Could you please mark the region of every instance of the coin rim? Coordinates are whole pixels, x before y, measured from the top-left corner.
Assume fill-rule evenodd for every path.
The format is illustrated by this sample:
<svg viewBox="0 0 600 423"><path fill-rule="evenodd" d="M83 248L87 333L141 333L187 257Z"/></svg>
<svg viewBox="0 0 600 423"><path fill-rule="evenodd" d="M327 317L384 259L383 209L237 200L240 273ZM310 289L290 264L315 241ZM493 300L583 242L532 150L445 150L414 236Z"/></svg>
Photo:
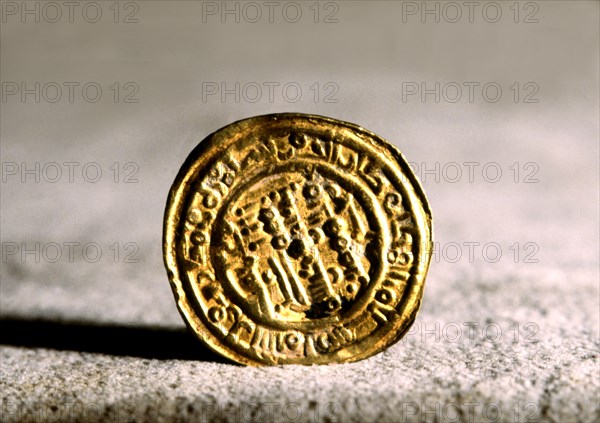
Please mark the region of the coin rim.
<svg viewBox="0 0 600 423"><path fill-rule="evenodd" d="M423 225L417 224L418 232L428 251L432 251L433 241L433 221L430 206L422 186L398 147L385 139L356 124L320 115L299 113L272 113L241 119L224 126L208 135L191 151L181 167L170 189L165 210L163 224L163 259L178 309L186 325L200 340L206 347L233 362L246 365L261 366L270 364L245 356L220 341L203 323L194 306L187 297L177 266L176 246L179 241L177 234L181 211L190 188L188 182L193 174L207 163L201 160L203 155L214 147L219 140L218 135L243 125L247 125L252 121L259 124L273 120L286 119L290 120L298 119L325 123L334 126L341 126L361 135L362 140L390 152L394 162L408 179L409 191L413 191L421 206ZM401 315L401 325L394 331L390 331L380 338L386 341L376 347L364 349L362 352L340 359L323 363L354 362L375 355L399 341L412 325L420 308L425 282L431 259L431 254L425 254L425 259L415 265L415 272L410 276L414 279L413 288L418 288L415 301L410 308L409 315L405 316L407 302L399 304L404 310ZM199 320L201 327L194 327L195 320ZM420 210L414 210L415 214L420 214ZM400 301L407 295L405 291ZM318 363L298 363L308 365Z"/></svg>

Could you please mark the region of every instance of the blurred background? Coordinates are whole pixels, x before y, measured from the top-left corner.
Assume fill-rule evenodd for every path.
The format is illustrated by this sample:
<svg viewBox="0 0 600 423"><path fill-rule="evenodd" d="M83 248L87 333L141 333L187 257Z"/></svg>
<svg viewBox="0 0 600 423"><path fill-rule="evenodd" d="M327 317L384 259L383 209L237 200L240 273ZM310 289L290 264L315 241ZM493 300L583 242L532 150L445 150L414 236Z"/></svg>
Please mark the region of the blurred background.
<svg viewBox="0 0 600 423"><path fill-rule="evenodd" d="M169 419L188 414L209 422L211 417L234 420L242 415L240 404L298 404L299 419L275 413L275 421L320 421L333 416L342 421L453 421L454 411L443 414L446 404L463 411L470 400L478 403L473 421L590 421L600 417L599 346L599 3L595 1L402 2L384 1L210 2L158 1L1 2L0 43L1 232L0 315L3 327L1 360L3 415L7 420L56 416L78 420L87 409L64 408L66 403L93 404L97 420L119 420L118 405L127 404L139 420ZM421 180L432 207L436 244L421 313L408 337L383 354L360 363L323 368L249 369L213 361L182 361L177 352L171 358L153 341L183 329L162 263L162 221L168 190L187 154L208 134L236 120L277 111L319 114L359 124L398 146ZM84 338L88 327L109 327L92 349L67 340L74 325ZM115 354L111 342L127 342L123 329L141 344ZM486 404L497 404L501 414L486 414ZM172 348L197 348L181 339ZM43 330L55 331L40 341ZM223 404L235 404L228 415Z"/></svg>

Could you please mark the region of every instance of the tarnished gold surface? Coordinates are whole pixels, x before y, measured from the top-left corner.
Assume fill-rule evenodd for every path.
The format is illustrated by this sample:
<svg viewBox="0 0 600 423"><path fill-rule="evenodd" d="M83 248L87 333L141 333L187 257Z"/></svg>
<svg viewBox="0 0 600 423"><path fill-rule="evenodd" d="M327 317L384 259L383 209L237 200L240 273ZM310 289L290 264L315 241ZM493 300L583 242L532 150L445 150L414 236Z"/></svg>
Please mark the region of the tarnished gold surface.
<svg viewBox="0 0 600 423"><path fill-rule="evenodd" d="M420 304L432 245L431 214L422 188L399 151L386 141L358 126L324 117L299 114L275 114L246 119L222 128L201 142L184 163L170 191L165 216L163 248L165 263L179 309L186 323L205 344L231 360L248 365L275 364L319 364L355 361L378 353L401 338L413 322Z"/></svg>

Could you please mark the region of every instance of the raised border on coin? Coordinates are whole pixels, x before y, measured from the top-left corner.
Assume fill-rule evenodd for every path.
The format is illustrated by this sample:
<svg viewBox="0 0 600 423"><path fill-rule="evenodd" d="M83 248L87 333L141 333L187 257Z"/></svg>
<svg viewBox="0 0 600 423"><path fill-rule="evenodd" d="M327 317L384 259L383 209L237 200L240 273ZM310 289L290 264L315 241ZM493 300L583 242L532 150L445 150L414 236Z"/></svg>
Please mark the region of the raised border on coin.
<svg viewBox="0 0 600 423"><path fill-rule="evenodd" d="M382 138L356 125L320 116L295 113L282 113L254 117L235 122L211 134L192 151L181 168L170 190L165 214L163 238L164 261L179 310L188 326L209 348L238 363L249 365L280 364L320 364L356 361L378 353L399 340L413 323L420 305L432 249L432 217L425 195L416 177L398 149ZM328 227L346 221L361 228L344 237ZM253 254L260 242L266 242L272 253ZM326 234L326 239L307 234L311 228ZM248 220L239 204L251 210ZM247 192L263 194L264 199L254 198ZM353 286L358 295L346 294Z"/></svg>

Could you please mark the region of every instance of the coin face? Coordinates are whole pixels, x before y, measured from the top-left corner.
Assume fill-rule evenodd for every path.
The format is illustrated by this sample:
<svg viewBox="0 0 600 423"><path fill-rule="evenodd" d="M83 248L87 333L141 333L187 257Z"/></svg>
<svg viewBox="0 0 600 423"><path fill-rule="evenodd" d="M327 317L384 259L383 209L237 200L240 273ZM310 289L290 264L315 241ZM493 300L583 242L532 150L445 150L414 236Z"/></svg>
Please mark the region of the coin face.
<svg viewBox="0 0 600 423"><path fill-rule="evenodd" d="M355 361L378 353L401 338L413 322L420 304L432 246L431 213L422 189L400 152L385 140L356 125L320 116L284 113L254 117L231 124L212 134L199 144L183 165L171 189L166 209L163 242L165 264L180 312L187 324L207 346L230 359L248 365L275 364L318 364Z"/></svg>

